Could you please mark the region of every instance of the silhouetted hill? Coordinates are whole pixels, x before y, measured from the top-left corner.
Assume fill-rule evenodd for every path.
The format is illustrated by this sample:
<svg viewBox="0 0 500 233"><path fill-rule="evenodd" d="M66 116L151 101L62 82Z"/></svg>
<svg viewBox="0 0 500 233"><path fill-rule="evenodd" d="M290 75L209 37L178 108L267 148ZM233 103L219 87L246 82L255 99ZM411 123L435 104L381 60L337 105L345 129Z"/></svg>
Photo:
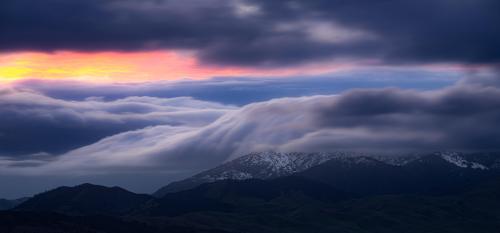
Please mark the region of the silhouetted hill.
<svg viewBox="0 0 500 233"><path fill-rule="evenodd" d="M401 232L410 233L432 232L447 233L496 233L500 227L500 178L477 184L469 190L446 195L434 196L420 194L400 195L375 195L359 198L353 198L329 186L299 177L285 177L271 180L247 180L239 181L229 180L205 184L191 190L168 194L163 198L150 200L126 217L96 216L92 215L82 216L69 216L46 212L32 212L18 211L0 212L0 232L12 233L17 232L35 233L58 232L114 233L143 232L147 233L166 232L201 232L289 233L320 233L335 232L358 233L397 233ZM76 206L82 205L77 202Z"/></svg>
<svg viewBox="0 0 500 233"><path fill-rule="evenodd" d="M172 216L190 212L201 211L213 211L232 212L250 205L260 204L280 198L296 199L299 200L304 198L321 201L337 201L351 197L351 195L333 188L327 185L300 177L291 176L268 180L251 179L239 181L235 180L224 180L216 182L203 184L193 189L182 191L175 193L168 193L164 197L150 201L138 214Z"/></svg>
<svg viewBox="0 0 500 233"><path fill-rule="evenodd" d="M83 184L75 187L61 187L36 195L32 198L16 207L15 210L22 211L48 211L76 215L103 214L116 215L125 214L152 198L151 196L142 194L136 194L118 187L107 187L89 184Z"/></svg>

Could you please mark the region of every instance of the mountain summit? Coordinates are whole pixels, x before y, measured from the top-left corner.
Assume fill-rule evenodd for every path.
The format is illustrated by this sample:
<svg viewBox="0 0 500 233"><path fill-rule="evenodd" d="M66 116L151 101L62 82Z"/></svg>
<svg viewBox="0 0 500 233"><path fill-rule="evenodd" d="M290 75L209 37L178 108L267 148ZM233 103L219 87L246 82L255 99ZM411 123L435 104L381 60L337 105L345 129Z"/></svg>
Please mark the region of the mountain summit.
<svg viewBox="0 0 500 233"><path fill-rule="evenodd" d="M176 192L193 188L201 184L230 179L233 180L259 179L270 179L290 175L305 170L323 163L334 158L338 158L350 156L348 153L339 152L335 153L311 153L293 152L289 153L271 152L254 152L228 162L209 170L205 171L183 180L171 183L152 194L157 197L161 197L168 193Z"/></svg>

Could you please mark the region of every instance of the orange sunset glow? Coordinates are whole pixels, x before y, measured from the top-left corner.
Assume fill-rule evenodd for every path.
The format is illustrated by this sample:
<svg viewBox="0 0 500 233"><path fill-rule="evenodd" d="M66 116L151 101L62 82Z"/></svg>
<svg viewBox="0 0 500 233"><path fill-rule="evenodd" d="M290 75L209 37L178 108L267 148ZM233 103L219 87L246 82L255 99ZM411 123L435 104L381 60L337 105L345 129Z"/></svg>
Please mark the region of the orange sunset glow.
<svg viewBox="0 0 500 233"><path fill-rule="evenodd" d="M237 75L243 73L244 69L230 68L220 68L200 66L194 57L188 54L163 51L156 51L152 52L137 52L131 53L109 52L90 53L70 52L43 53L25 52L0 55L0 77L4 80L16 80L26 78L55 79L63 79L67 78L94 81L128 81L163 80L185 78L201 79L207 76L220 75Z"/></svg>
<svg viewBox="0 0 500 233"><path fill-rule="evenodd" d="M23 52L0 54L0 81L14 81L22 79L67 79L100 82L112 81L117 82L127 82L159 80L173 80L186 78L193 79L201 79L219 76L268 75L273 76L323 73L350 67L346 65L327 65L323 64L311 66L305 65L293 68L265 69L234 67L229 66L219 67L200 64L194 55L189 53L166 51L128 52L96 52L92 53L62 51L53 53L31 52Z"/></svg>

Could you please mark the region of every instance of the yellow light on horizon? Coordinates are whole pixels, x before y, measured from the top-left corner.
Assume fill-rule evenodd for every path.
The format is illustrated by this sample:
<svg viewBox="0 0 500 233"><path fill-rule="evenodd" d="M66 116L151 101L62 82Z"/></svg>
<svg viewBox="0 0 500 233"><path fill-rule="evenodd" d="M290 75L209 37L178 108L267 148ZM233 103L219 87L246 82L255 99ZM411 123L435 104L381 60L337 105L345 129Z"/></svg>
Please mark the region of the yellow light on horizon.
<svg viewBox="0 0 500 233"><path fill-rule="evenodd" d="M31 73L32 73L32 69L26 67L4 66L5 67L0 67L0 77L4 79L17 79L25 77Z"/></svg>
<svg viewBox="0 0 500 233"><path fill-rule="evenodd" d="M200 79L221 76L275 76L295 74L311 74L331 71L336 68L346 66L330 65L299 66L291 68L248 68L233 66L211 66L200 64L192 52L162 51L128 52L83 52L61 51L52 53L32 52L19 52L4 54L0 54L0 81L13 81L21 79L66 79L98 82L102 81L123 82L135 82L159 80L174 80L187 78L194 79Z"/></svg>

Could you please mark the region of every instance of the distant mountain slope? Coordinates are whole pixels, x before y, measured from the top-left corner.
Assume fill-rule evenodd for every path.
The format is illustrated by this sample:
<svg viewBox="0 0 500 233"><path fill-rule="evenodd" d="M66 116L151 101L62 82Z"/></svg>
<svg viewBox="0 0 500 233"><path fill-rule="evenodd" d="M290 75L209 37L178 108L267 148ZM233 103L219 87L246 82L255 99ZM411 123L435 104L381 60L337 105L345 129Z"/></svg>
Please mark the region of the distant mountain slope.
<svg viewBox="0 0 500 233"><path fill-rule="evenodd" d="M22 211L44 211L55 212L73 215L103 214L116 215L124 214L153 198L148 195L138 194L133 193L118 187L107 188L107 187L89 184L83 184L75 187L61 187L37 195L16 207L15 210Z"/></svg>
<svg viewBox="0 0 500 233"><path fill-rule="evenodd" d="M298 152L292 153L265 152L259 153L252 153L228 162L209 170L200 173L192 177L179 181L171 183L155 192L153 195L159 198L167 193L172 193L193 188L201 184L206 183L229 179L235 180L256 179L270 179L290 175L294 173L299 172L320 164L336 157L350 156L348 154L340 152L336 153L302 153Z"/></svg>
<svg viewBox="0 0 500 233"><path fill-rule="evenodd" d="M11 200L4 199L0 199L0 210L6 210L11 209L15 207L29 199L30 198L21 198L17 199Z"/></svg>
<svg viewBox="0 0 500 233"><path fill-rule="evenodd" d="M176 192L193 188L201 184L227 179L240 180L256 178L259 179L270 179L290 175L304 171L327 162L341 164L351 164L350 169L340 168L334 168L339 170L334 172L336 176L350 176L349 172L369 174L374 182L375 177L380 177L380 184L369 184L368 186L381 185L388 187L390 184L382 177L387 176L401 177L398 172L404 171L399 167L414 166L413 170L417 170L414 164L428 156L432 156L437 157L436 164L428 163L424 166L444 166L448 169L452 169L457 168L461 171L471 170L478 171L473 173L492 173L490 172L479 172L489 170L500 170L500 153L477 153L469 154L454 152L437 152L433 154L373 155L368 154L339 152L333 153L304 153L298 152L290 153L268 152L261 153L252 153L223 164L217 167L200 173L196 175L183 180L171 183L155 192L153 196L160 197L168 193ZM360 163L361 161L370 162L375 166L366 166L367 164ZM378 186L373 189L375 194ZM423 165L419 169L426 169ZM323 175L327 176L327 172Z"/></svg>

